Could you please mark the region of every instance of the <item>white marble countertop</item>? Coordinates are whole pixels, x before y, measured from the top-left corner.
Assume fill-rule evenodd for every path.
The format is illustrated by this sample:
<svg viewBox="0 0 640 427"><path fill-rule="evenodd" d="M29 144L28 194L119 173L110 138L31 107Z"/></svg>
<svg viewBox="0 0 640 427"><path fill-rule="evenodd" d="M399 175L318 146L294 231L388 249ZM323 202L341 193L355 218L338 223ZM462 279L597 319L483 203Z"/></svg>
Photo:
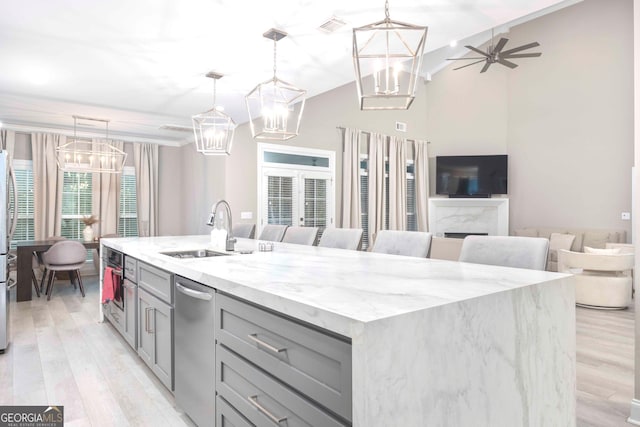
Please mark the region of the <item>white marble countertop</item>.
<svg viewBox="0 0 640 427"><path fill-rule="evenodd" d="M204 248L209 246L209 235L199 236L171 236L140 238L106 238L101 240L102 244L158 267L348 337L352 337L359 332L364 324L392 317L559 279L567 275L555 273L427 259L277 243L272 252L258 252L256 240L238 239L235 250L254 250L253 254L241 254L204 258L176 259L159 252Z"/></svg>

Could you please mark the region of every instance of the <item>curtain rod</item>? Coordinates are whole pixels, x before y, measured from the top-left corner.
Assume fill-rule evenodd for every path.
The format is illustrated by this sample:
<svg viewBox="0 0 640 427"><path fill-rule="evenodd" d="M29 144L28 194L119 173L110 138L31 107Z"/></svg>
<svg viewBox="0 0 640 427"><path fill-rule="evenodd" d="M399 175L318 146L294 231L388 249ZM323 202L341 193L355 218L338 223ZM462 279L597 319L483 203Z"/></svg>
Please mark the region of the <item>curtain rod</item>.
<svg viewBox="0 0 640 427"><path fill-rule="evenodd" d="M367 131L359 130L359 132L370 136L372 132ZM336 126L336 129L342 130L346 130L348 128L341 126ZM406 137L407 141L411 141L415 142L417 140L415 139L411 139L407 138ZM428 141L427 140L427 144L429 144L432 142Z"/></svg>

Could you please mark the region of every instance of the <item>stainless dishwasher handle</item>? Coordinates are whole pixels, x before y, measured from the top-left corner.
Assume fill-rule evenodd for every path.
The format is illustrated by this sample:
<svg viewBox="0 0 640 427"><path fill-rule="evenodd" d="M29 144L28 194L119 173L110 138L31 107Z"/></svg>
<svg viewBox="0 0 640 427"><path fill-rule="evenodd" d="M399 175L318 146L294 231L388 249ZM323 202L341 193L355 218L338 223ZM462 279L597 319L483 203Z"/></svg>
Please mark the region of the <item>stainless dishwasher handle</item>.
<svg viewBox="0 0 640 427"><path fill-rule="evenodd" d="M17 286L17 282L13 278L9 278L8 283L9 287L8 285L7 290L10 290Z"/></svg>
<svg viewBox="0 0 640 427"><path fill-rule="evenodd" d="M257 402L257 395L253 395L255 396L248 396L247 398L249 402L261 412L273 421L278 424L282 422L287 420L287 417L281 417L279 418L270 413L269 411Z"/></svg>
<svg viewBox="0 0 640 427"><path fill-rule="evenodd" d="M179 283L176 283L176 287L179 292L188 296L202 300L206 301L210 301L212 299L212 295L210 293L197 291L192 289L190 289L184 286Z"/></svg>
<svg viewBox="0 0 640 427"><path fill-rule="evenodd" d="M280 348L275 347L263 341L258 338L256 333L252 334L247 335L248 338L255 342L259 345L277 354L283 352L287 350L286 347Z"/></svg>

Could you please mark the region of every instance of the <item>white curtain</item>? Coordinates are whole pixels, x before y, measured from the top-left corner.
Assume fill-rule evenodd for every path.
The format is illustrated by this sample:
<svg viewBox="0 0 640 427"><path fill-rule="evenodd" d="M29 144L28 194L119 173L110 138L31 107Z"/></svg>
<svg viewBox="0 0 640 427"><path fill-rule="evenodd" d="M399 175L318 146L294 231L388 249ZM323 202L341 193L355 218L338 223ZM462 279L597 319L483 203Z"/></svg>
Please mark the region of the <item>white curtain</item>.
<svg viewBox="0 0 640 427"><path fill-rule="evenodd" d="M15 131L4 129L0 129L0 139L1 149L8 151L9 163L11 164L13 157L15 145Z"/></svg>
<svg viewBox="0 0 640 427"><path fill-rule="evenodd" d="M140 237L154 236L158 234L158 149L157 144L134 144L134 162L136 178L137 213L138 227L138 232Z"/></svg>
<svg viewBox="0 0 640 427"><path fill-rule="evenodd" d="M342 227L347 228L361 228L361 202L360 175L360 158L361 136L361 130L345 128L343 135L343 152L342 175L343 186L342 195Z"/></svg>
<svg viewBox="0 0 640 427"><path fill-rule="evenodd" d="M53 236L59 236L61 231L63 172L58 169L56 158L56 148L66 143L66 137L61 135L40 133L31 133L31 140L33 163L34 197L34 234L37 241Z"/></svg>
<svg viewBox="0 0 640 427"><path fill-rule="evenodd" d="M416 218L418 231L428 231L428 208L429 186L429 167L428 146L426 141L414 141L414 173L416 197Z"/></svg>
<svg viewBox="0 0 640 427"><path fill-rule="evenodd" d="M389 230L407 230L407 176L406 172L407 162L407 152L405 139L391 136L389 142L389 153L388 157L389 167Z"/></svg>
<svg viewBox="0 0 640 427"><path fill-rule="evenodd" d="M93 191L92 200L93 210L99 218L99 222L93 226L94 230L94 235L101 236L111 234L117 234L118 227L121 178L121 173L93 173L92 184ZM99 151L99 143L107 143L122 151L124 146L124 141L97 139L92 139L93 151Z"/></svg>
<svg viewBox="0 0 640 427"><path fill-rule="evenodd" d="M375 234L382 229L384 229L385 223L385 147L386 136L371 132L369 141L368 164L368 237L369 244L373 244Z"/></svg>

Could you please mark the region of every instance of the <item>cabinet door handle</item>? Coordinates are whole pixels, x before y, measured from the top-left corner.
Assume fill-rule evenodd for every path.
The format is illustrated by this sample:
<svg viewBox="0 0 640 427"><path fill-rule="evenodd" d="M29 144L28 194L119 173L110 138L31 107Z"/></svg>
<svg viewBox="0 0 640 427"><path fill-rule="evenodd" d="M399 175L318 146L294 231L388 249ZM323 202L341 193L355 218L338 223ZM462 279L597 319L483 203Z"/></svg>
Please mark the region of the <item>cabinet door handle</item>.
<svg viewBox="0 0 640 427"><path fill-rule="evenodd" d="M256 333L252 334L250 334L246 336L260 346L265 348L277 354L283 352L287 350L286 347L278 348L271 345L263 341L258 338Z"/></svg>
<svg viewBox="0 0 640 427"><path fill-rule="evenodd" d="M148 308L150 316L149 317L149 327L148 332L151 334L155 333L154 332L154 330L152 328L153 317L154 309L155 308L152 307Z"/></svg>
<svg viewBox="0 0 640 427"><path fill-rule="evenodd" d="M149 314L150 308L148 307L146 308L145 309L145 332L150 333L151 333L149 326Z"/></svg>
<svg viewBox="0 0 640 427"><path fill-rule="evenodd" d="M287 420L287 417L281 417L279 418L272 414L265 408L257 402L257 395L253 395L255 396L248 396L247 398L249 402L261 412L273 421L278 424L282 422Z"/></svg>

